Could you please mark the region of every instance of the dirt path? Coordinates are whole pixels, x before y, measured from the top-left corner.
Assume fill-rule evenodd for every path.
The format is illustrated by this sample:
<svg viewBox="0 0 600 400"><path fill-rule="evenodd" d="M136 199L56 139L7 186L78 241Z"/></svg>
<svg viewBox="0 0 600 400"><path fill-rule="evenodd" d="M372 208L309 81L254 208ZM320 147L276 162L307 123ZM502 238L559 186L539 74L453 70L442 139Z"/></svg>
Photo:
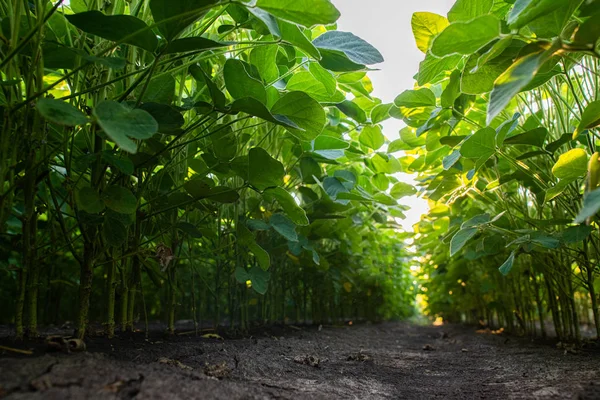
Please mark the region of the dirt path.
<svg viewBox="0 0 600 400"><path fill-rule="evenodd" d="M526 339L487 334L476 334L473 329L455 326L429 327L398 323L352 327L271 331L245 339L229 340L207 339L184 336L167 339L157 336L147 343L142 336L109 340L101 338L88 338L88 352L75 354L45 353L40 345L32 344L36 356L16 356L0 353L0 399L196 399L432 399L504 399L508 398L539 399L567 398L580 399L600 399L600 352L597 346L574 354L547 344L535 344ZM9 339L1 339L0 344L16 347Z"/></svg>

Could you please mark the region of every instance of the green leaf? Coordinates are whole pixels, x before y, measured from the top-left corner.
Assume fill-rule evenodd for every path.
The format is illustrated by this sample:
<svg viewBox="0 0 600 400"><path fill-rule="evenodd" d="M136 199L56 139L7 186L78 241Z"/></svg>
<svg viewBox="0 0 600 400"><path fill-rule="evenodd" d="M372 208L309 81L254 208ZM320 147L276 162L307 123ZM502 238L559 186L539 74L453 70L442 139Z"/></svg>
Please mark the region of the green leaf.
<svg viewBox="0 0 600 400"><path fill-rule="evenodd" d="M230 45L230 43L221 42L217 42L203 37L187 37L185 38L177 39L168 44L164 51L164 54L169 54L190 52L194 51L195 52L202 50L211 50L221 48Z"/></svg>
<svg viewBox="0 0 600 400"><path fill-rule="evenodd" d="M93 214L99 213L104 210L105 206L101 199L96 190L90 187L82 187L77 193L77 204L80 209L86 212Z"/></svg>
<svg viewBox="0 0 600 400"><path fill-rule="evenodd" d="M597 189L590 192L584 197L583 206L576 218L574 222L578 224L584 223L587 219L592 217L597 214L600 209L600 189Z"/></svg>
<svg viewBox="0 0 600 400"><path fill-rule="evenodd" d="M261 77L265 83L270 83L279 79L279 70L277 64L277 55L280 47L276 45L262 45L264 46L259 46L253 49L250 54L250 63L257 68Z"/></svg>
<svg viewBox="0 0 600 400"><path fill-rule="evenodd" d="M505 277L509 274L512 269L515 259L516 255L517 254L513 251L508 258L499 269L499 270Z"/></svg>
<svg viewBox="0 0 600 400"><path fill-rule="evenodd" d="M328 177L323 180L323 188L329 197L333 200L341 204L347 204L348 202L347 200L339 199L338 201L338 195L341 193L347 193L350 191L338 178L334 177Z"/></svg>
<svg viewBox="0 0 600 400"><path fill-rule="evenodd" d="M573 181L584 176L587 172L588 156L587 152L583 149L577 148L569 151L561 155L552 169L553 174L562 181Z"/></svg>
<svg viewBox="0 0 600 400"><path fill-rule="evenodd" d="M307 94L302 92L294 91L285 94L274 104L271 110L272 113L282 115L286 117L299 127L300 129L287 128L290 132L301 140L308 141L315 139L322 131L326 122L326 116L322 106Z"/></svg>
<svg viewBox="0 0 600 400"><path fill-rule="evenodd" d="M499 37L500 33L500 22L494 15L484 15L467 22L455 22L450 25L434 39L431 48L432 54L438 57L443 57L454 54L470 55L478 50L493 40Z"/></svg>
<svg viewBox="0 0 600 400"><path fill-rule="evenodd" d="M449 24L448 19L440 15L428 12L418 12L413 14L411 24L417 47L424 53L427 53L434 38L442 32Z"/></svg>
<svg viewBox="0 0 600 400"><path fill-rule="evenodd" d="M259 245L255 243L252 243L248 245L249 250L254 254L261 269L253 268L250 271L250 279L252 282L253 287L258 293L262 294L266 293L267 287L267 279L265 280L262 276L266 276L260 273L256 274L257 271L267 271L270 266L270 258L269 253L265 250Z"/></svg>
<svg viewBox="0 0 600 400"><path fill-rule="evenodd" d="M346 72L361 71L367 68L362 64L358 64L350 60L343 52L324 49L320 49L321 58L320 63L325 69L336 72Z"/></svg>
<svg viewBox="0 0 600 400"><path fill-rule="evenodd" d="M460 152L463 157L470 158L474 158L485 161L491 157L496 151L496 131L492 128L485 128L478 131L474 134L464 141L460 149Z"/></svg>
<svg viewBox="0 0 600 400"><path fill-rule="evenodd" d="M251 219L246 220L246 225L250 230L255 231L266 231L270 229L270 225L266 222L261 220Z"/></svg>
<svg viewBox="0 0 600 400"><path fill-rule="evenodd" d="M149 113L155 120L158 124L158 132L166 134L177 134L181 132L181 128L185 123L185 119L179 110L167 104L151 103L143 103L139 108Z"/></svg>
<svg viewBox="0 0 600 400"><path fill-rule="evenodd" d="M70 104L63 101L46 98L42 98L37 103L37 108L41 115L47 120L54 123L67 126L85 125L88 121L87 117L75 107Z"/></svg>
<svg viewBox="0 0 600 400"><path fill-rule="evenodd" d="M158 130L158 124L148 112L140 109L131 109L119 103L112 101L104 101L99 103L93 111L93 115L95 116L98 123L110 139L114 141L123 150L133 154L137 153L137 143L130 139L137 139L141 140L151 138Z"/></svg>
<svg viewBox="0 0 600 400"><path fill-rule="evenodd" d="M225 79L225 84L228 91L234 99L239 99L249 97L258 100L264 104L267 104L267 94L263 83L252 77L248 73L244 62L236 59L228 59L225 63L223 74Z"/></svg>
<svg viewBox="0 0 600 400"><path fill-rule="evenodd" d="M457 254L466 244L472 238L477 234L478 230L477 228L466 228L460 230L452 237L450 245L450 255L453 256Z"/></svg>
<svg viewBox="0 0 600 400"><path fill-rule="evenodd" d="M159 41L146 24L141 20L135 17L128 15L114 15L108 16L99 11L88 11L86 12L69 15L65 15L69 22L85 32L109 40L134 45L151 52L155 50Z"/></svg>
<svg viewBox="0 0 600 400"><path fill-rule="evenodd" d="M390 195L396 199L400 199L404 197L416 195L417 191L415 187L409 184L403 182L399 182L394 185L390 191Z"/></svg>
<svg viewBox="0 0 600 400"><path fill-rule="evenodd" d="M101 199L108 208L118 213L125 214L134 214L137 208L137 200L130 190L120 186L110 186L104 190L101 195Z"/></svg>
<svg viewBox="0 0 600 400"><path fill-rule="evenodd" d="M568 228L562 233L561 237L562 241L566 244L573 244L577 243L582 242L589 237L592 232L594 231L594 227L586 225L579 225L577 226L573 226Z"/></svg>
<svg viewBox="0 0 600 400"><path fill-rule="evenodd" d="M250 149L249 154L249 175L248 182L257 189L261 191L271 187L276 187L282 184L285 173L283 165L277 160L273 158L263 149L259 147Z"/></svg>
<svg viewBox="0 0 600 400"><path fill-rule="evenodd" d="M462 55L455 55L442 58L438 58L428 53L424 60L420 64L419 71L417 79L418 85L422 86L426 84L438 82L440 80L444 77L446 72L454 69L462 59Z"/></svg>
<svg viewBox="0 0 600 400"><path fill-rule="evenodd" d="M461 86L460 88L461 80L461 74L459 70L454 70L451 75L448 83L446 87L442 93L440 101L441 107L446 108L452 108L454 105L456 100L461 94Z"/></svg>
<svg viewBox="0 0 600 400"><path fill-rule="evenodd" d="M578 126L573 135L573 139L575 139L585 130L591 129L600 126L600 101L595 101L588 104L585 109L582 115L581 120Z"/></svg>
<svg viewBox="0 0 600 400"><path fill-rule="evenodd" d="M273 228L273 229L286 239L294 242L298 241L298 236L296 232L296 227L292 221L282 214L275 214L271 216L269 223Z"/></svg>
<svg viewBox="0 0 600 400"><path fill-rule="evenodd" d="M381 127L377 125L367 125L361 130L359 137L359 142L363 145L371 149L376 150L382 147L385 143L385 138L381 130Z"/></svg>
<svg viewBox="0 0 600 400"><path fill-rule="evenodd" d="M341 15L333 4L327 0L257 0L255 5L281 19L299 24L307 27L311 27L315 25L326 25L335 23Z"/></svg>
<svg viewBox="0 0 600 400"><path fill-rule="evenodd" d="M546 139L549 133L546 128L540 127L541 128L534 129L521 134L509 137L504 140L504 144L515 145L529 145L541 148L543 148Z"/></svg>
<svg viewBox="0 0 600 400"><path fill-rule="evenodd" d="M319 180L323 172L318 162L313 159L315 158L309 157L302 157L300 161L300 169L303 181L303 183L310 184L315 184L314 176Z"/></svg>
<svg viewBox="0 0 600 400"><path fill-rule="evenodd" d="M294 74L287 84L286 89L289 91L298 91L306 93L319 102L335 102L332 100L337 100L339 102L345 100L345 96L339 92L336 91L335 84L333 93L331 93L328 87L321 81L316 78L311 72L305 71L301 71L301 72ZM338 92L339 96L337 99L333 96ZM332 75L332 79L334 79Z"/></svg>
<svg viewBox="0 0 600 400"><path fill-rule="evenodd" d="M447 15L450 22L461 21L468 21L478 17L489 13L494 5L494 0L457 0Z"/></svg>
<svg viewBox="0 0 600 400"><path fill-rule="evenodd" d="M430 89L424 88L423 89L413 90L407 90L402 93L395 98L394 104L398 107L416 108L421 107L436 106L436 96Z"/></svg>
<svg viewBox="0 0 600 400"><path fill-rule="evenodd" d="M343 52L351 61L359 64L370 65L384 62L384 58L378 50L362 39L348 32L334 31L328 31L315 39L312 43L319 49L325 49Z"/></svg>
<svg viewBox="0 0 600 400"><path fill-rule="evenodd" d="M186 222L180 222L177 224L177 228L184 233L188 235L192 238L200 238L203 236L200 230L194 225L190 223Z"/></svg>
<svg viewBox="0 0 600 400"><path fill-rule="evenodd" d="M121 246L127 242L128 235L126 226L120 220L106 216L104 220L103 229L103 235L105 240L108 245L116 247Z"/></svg>
<svg viewBox="0 0 600 400"><path fill-rule="evenodd" d="M227 204L234 203L238 201L240 196L237 191L228 187L222 186L217 186L210 189L205 197L209 200L219 203L223 203Z"/></svg>
<svg viewBox="0 0 600 400"><path fill-rule="evenodd" d="M219 2L219 0L150 0L150 7L154 20L163 36L169 41L173 39L186 28L201 18L209 11L209 7Z"/></svg>
<svg viewBox="0 0 600 400"><path fill-rule="evenodd" d="M351 118L360 123L366 123L367 119L366 112L356 103L349 100L345 100L335 106L347 116Z"/></svg>
<svg viewBox="0 0 600 400"><path fill-rule="evenodd" d="M275 199L289 218L290 218L293 223L299 226L305 226L309 224L309 221L304 210L297 204L293 196L282 187L268 189L263 192L263 196L268 198L270 197Z"/></svg>
<svg viewBox="0 0 600 400"><path fill-rule="evenodd" d="M172 75L167 74L151 79L143 95L142 101L145 102L162 103L167 105L172 103L175 94L176 82ZM136 95L139 97L143 88L140 86L136 91Z"/></svg>
<svg viewBox="0 0 600 400"><path fill-rule="evenodd" d="M116 155L111 151L107 150L102 152L102 158L106 163L115 168L121 172L126 175L132 175L134 171L134 165L130 158L124 157L120 157Z"/></svg>
<svg viewBox="0 0 600 400"><path fill-rule="evenodd" d="M516 0L515 4L508 16L507 21L511 29L519 29L526 26L534 21L542 18L550 14L564 6L575 2L571 0ZM581 3L581 0L576 3Z"/></svg>
<svg viewBox="0 0 600 400"><path fill-rule="evenodd" d="M280 32L280 36L282 40L294 46L303 51L303 52L317 60L321 60L321 55L319 51L305 35L302 31L297 25L280 20L279 19L278 24Z"/></svg>
<svg viewBox="0 0 600 400"><path fill-rule="evenodd" d="M509 59L498 62L489 62L479 66L478 63L480 59L480 55L476 54L468 58L461 79L461 91L466 94L478 95L491 92L494 88L494 83L512 64L511 60Z"/></svg>
<svg viewBox="0 0 600 400"><path fill-rule="evenodd" d="M257 254L257 250L258 244L251 249L257 258L257 259L261 265L261 268L252 267L249 272L250 280L252 284L252 288L258 293L262 295L266 294L268 289L268 285L270 278L270 273L263 268L265 258L268 258L268 253L264 252L260 257Z"/></svg>
<svg viewBox="0 0 600 400"><path fill-rule="evenodd" d="M236 113L243 112L248 114L265 120L285 127L291 129L299 129L298 125L294 123L286 117L278 115L274 115L268 110L264 104L257 100L252 98L245 98L234 101L231 105L231 112L235 114Z"/></svg>
<svg viewBox="0 0 600 400"><path fill-rule="evenodd" d="M501 113L515 96L533 80L540 67L548 60L549 56L548 52L533 53L519 59L505 72L496 80L493 91L490 96L490 101L487 120L488 126L493 120L493 119Z"/></svg>

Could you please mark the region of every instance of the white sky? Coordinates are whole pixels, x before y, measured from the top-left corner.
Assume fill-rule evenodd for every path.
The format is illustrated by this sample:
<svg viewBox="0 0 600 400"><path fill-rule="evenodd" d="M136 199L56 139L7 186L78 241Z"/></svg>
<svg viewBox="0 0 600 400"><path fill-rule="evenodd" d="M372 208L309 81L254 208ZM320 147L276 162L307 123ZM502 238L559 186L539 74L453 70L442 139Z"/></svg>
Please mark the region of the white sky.
<svg viewBox="0 0 600 400"><path fill-rule="evenodd" d="M414 76L418 71L419 64L425 56L416 48L411 28L411 17L414 12L425 11L446 15L456 0L368 0L331 0L341 12L341 17L338 22L338 30L351 32L365 40L377 48L382 54L386 61L376 67L381 70L369 73L374 86L374 96L382 99L384 103L392 103L396 96L405 90L414 88ZM419 221L422 214L426 213L428 209L426 201L413 197L404 199L400 203L412 206L412 210L406 213L407 217L402 223L406 230L412 230L412 225ZM391 119L383 123L385 136L391 141L399 138L399 130L404 126L402 121ZM410 175L398 174L398 178L408 183L414 183Z"/></svg>

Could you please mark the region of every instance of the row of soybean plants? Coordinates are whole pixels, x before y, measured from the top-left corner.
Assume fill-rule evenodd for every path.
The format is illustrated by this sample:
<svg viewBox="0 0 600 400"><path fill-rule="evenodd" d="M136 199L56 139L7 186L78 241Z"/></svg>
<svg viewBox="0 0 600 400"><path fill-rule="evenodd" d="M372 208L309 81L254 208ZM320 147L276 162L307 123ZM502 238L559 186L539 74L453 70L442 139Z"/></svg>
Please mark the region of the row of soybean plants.
<svg viewBox="0 0 600 400"><path fill-rule="evenodd" d="M426 12L413 14L412 25L418 47L427 55L420 65L415 88L396 97L394 110L407 124L394 148L412 158L409 169L419 175L421 193L430 200L431 212L415 226L421 259L421 274L429 277L422 290L428 301L428 312L449 320L481 321L516 332L543 336L556 334L560 339L579 341L583 335L600 336L599 298L600 240L597 212L600 208L600 155L597 151L600 119L599 76L600 0L513 1L505 0L458 0L446 16Z"/></svg>
<svg viewBox="0 0 600 400"><path fill-rule="evenodd" d="M379 124L388 117L392 107L371 96L373 88L366 72L384 59L377 50L353 34L335 30L339 12L328 0L258 0L251 3L227 0L114 0L110 2L90 0L1 0L0 5L0 131L0 321L15 324L17 337L38 335L38 324L74 320L78 337L90 332L90 322L103 323L107 335L134 329L136 322L163 321L172 333L177 319L192 319L198 326L204 321L247 329L251 322L316 322L403 317L413 312L402 237L395 221L406 211L396 200L413 192L391 175L402 168L397 158L378 151L386 142Z"/></svg>

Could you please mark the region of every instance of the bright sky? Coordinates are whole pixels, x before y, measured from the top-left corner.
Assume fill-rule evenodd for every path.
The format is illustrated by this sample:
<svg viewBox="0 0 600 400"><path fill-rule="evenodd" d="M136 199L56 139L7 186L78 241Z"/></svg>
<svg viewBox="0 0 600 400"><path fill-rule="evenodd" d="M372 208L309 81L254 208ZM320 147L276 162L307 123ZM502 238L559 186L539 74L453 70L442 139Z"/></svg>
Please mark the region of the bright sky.
<svg viewBox="0 0 600 400"><path fill-rule="evenodd" d="M382 70L369 73L374 86L374 96L382 99L384 103L392 103L396 96L405 90L413 88L414 84L413 78L424 56L416 47L411 28L411 18L413 13L419 11L427 11L445 15L456 0L370 0L366 2L362 0L331 0L343 15L338 22L339 30L351 32L372 44L382 53L386 61L376 67ZM412 230L412 225L419 221L422 214L426 213L428 208L426 201L414 197L403 199L402 203L411 206L412 210L406 213L407 217L402 223L406 230ZM400 129L404 126L401 121L391 119L384 123L384 133L390 141L398 138ZM404 174L399 174L398 178L409 183L413 183L412 177Z"/></svg>

